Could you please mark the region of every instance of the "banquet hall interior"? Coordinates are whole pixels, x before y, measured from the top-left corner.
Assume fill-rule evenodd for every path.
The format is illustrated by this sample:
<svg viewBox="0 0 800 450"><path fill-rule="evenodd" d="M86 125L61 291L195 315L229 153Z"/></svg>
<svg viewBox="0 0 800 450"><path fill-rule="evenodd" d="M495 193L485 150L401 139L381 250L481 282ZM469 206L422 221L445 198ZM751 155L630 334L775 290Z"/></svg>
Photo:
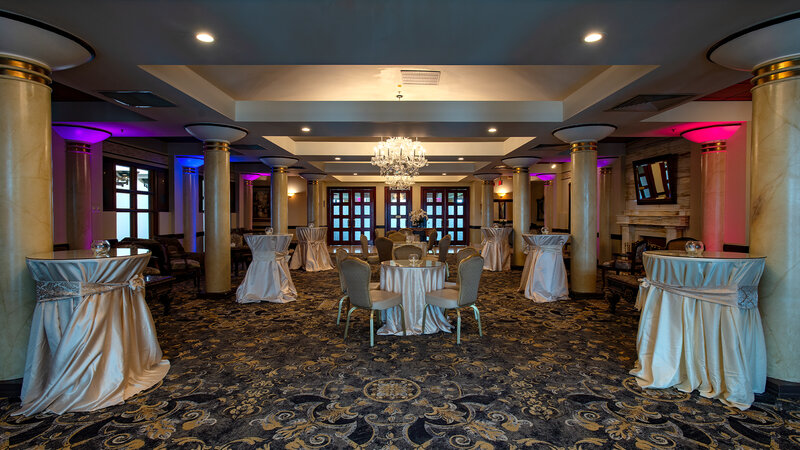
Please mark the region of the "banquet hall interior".
<svg viewBox="0 0 800 450"><path fill-rule="evenodd" d="M696 0L523 2L511 0L377 1L0 0L0 144L2 173L0 243L0 449L31 448L787 448L800 447L800 246L800 65L800 9L795 1Z"/></svg>

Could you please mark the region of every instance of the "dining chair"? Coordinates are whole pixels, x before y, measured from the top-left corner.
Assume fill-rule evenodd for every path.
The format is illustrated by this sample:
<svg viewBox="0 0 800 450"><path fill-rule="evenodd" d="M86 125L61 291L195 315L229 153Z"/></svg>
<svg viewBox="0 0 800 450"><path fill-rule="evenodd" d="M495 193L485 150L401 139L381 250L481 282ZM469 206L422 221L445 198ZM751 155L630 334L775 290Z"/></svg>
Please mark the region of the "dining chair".
<svg viewBox="0 0 800 450"><path fill-rule="evenodd" d="M421 260L424 256L422 249L417 246L408 244L406 245L402 245L398 247L393 249L393 259L398 260L408 260L412 254L416 254L418 260Z"/></svg>
<svg viewBox="0 0 800 450"><path fill-rule="evenodd" d="M407 238L405 233L402 233L398 231L393 231L389 233L388 238L395 242L405 242Z"/></svg>
<svg viewBox="0 0 800 450"><path fill-rule="evenodd" d="M476 304L480 279L483 271L484 259L478 255L472 255L461 261L458 267L458 289L444 289L436 290L426 293L425 300L426 304L423 315L422 329L424 333L428 306L435 306L443 308L444 310L455 309L457 313L457 344L460 344L461 322L460 308L471 307L478 325L479 335L482 336L482 327L479 311Z"/></svg>
<svg viewBox="0 0 800 450"><path fill-rule="evenodd" d="M449 249L451 238L450 234L446 234L439 242L438 249L438 255L430 255L426 257L426 259L439 262L446 263L446 260Z"/></svg>
<svg viewBox="0 0 800 450"><path fill-rule="evenodd" d="M481 253L473 247L465 247L457 252L455 256L457 265L458 264L465 259L473 255L478 255ZM444 286L445 288L458 289L458 283L445 281Z"/></svg>
<svg viewBox="0 0 800 450"><path fill-rule="evenodd" d="M438 236L438 232L435 228L426 229L427 242L428 244L427 248L428 252L432 251L433 247L434 246Z"/></svg>
<svg viewBox="0 0 800 450"><path fill-rule="evenodd" d="M679 237L671 240L666 243L666 250L685 250L685 246L688 241L696 241L696 239L689 237Z"/></svg>
<svg viewBox="0 0 800 450"><path fill-rule="evenodd" d="M349 298L347 293L347 289L344 278L342 274L341 263L350 256L348 251L343 248L336 248L335 255L336 266L340 282L340 288L343 295L339 301L336 323L338 325L340 322L342 307L345 300L348 300L349 305ZM379 289L379 282L374 283L370 283L369 288L372 289Z"/></svg>
<svg viewBox="0 0 800 450"><path fill-rule="evenodd" d="M404 234L409 235L413 234L413 230L409 228L402 228L398 230L398 231Z"/></svg>
<svg viewBox="0 0 800 450"><path fill-rule="evenodd" d="M404 337L406 334L405 315L402 303L402 294L378 289L370 289L369 283L371 272L369 264L357 258L349 257L341 262L341 273L344 277L348 295L351 306L348 311L344 336L346 340L348 335L350 318L353 311L360 308L370 310L370 347L374 347L374 311L385 311L396 306L400 306L401 322Z"/></svg>
<svg viewBox="0 0 800 450"><path fill-rule="evenodd" d="M360 238L361 247L362 251L362 258L369 263L377 263L380 261L377 254L369 252L369 240L363 233Z"/></svg>
<svg viewBox="0 0 800 450"><path fill-rule="evenodd" d="M377 237L375 240L375 245L377 249L379 262L387 261L392 259L392 253L393 245L394 241L385 237Z"/></svg>

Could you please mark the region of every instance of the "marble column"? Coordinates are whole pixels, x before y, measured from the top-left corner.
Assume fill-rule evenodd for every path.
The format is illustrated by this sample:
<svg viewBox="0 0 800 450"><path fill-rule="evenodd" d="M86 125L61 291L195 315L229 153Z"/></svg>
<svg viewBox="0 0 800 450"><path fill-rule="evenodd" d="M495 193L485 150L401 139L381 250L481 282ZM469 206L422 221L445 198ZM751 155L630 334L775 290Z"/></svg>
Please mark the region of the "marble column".
<svg viewBox="0 0 800 450"><path fill-rule="evenodd" d="M599 261L607 261L612 259L612 254L610 233L611 225L611 206L612 179L611 175L612 169L609 167L599 168L599 217L598 221L599 243L598 249Z"/></svg>
<svg viewBox="0 0 800 450"><path fill-rule="evenodd" d="M239 140L247 134L247 130L238 127L222 124L197 123L186 125L185 129L196 138L203 141L204 155L204 211L205 295L225 297L232 293L231 284L230 217L231 213L230 196L230 143Z"/></svg>
<svg viewBox="0 0 800 450"><path fill-rule="evenodd" d="M526 256L524 252L526 245L522 235L529 233L530 225L530 177L528 168L537 162L541 158L535 157L512 157L503 159L503 163L514 169L512 180L513 198L513 224L514 242L512 260L512 265L517 266L524 266Z"/></svg>
<svg viewBox="0 0 800 450"><path fill-rule="evenodd" d="M779 382L800 383L800 275L797 269L800 265L800 229L797 225L800 221L800 151L800 57L800 18L791 15L779 20L775 20L749 28L746 32L729 37L712 47L708 59L718 64L738 70L753 70L751 141L751 191L750 254L766 256L766 265L759 287L759 304L766 342L767 376Z"/></svg>
<svg viewBox="0 0 800 450"><path fill-rule="evenodd" d="M182 201L183 235L184 235L183 244L184 249L189 252L197 252L197 218L199 206L199 168L203 165L204 161L202 156L177 156L176 163L183 167L182 184L183 197Z"/></svg>
<svg viewBox="0 0 800 450"><path fill-rule="evenodd" d="M288 234L288 168L298 161L296 158L284 157L261 157L261 161L272 168L271 181L271 226L275 234Z"/></svg>
<svg viewBox="0 0 800 450"><path fill-rule="evenodd" d="M597 142L607 136L617 128L613 126L602 124L568 126L553 131L554 136L571 145L570 151L572 164L571 230L570 290L579 295L595 295L597 290Z"/></svg>
<svg viewBox="0 0 800 450"><path fill-rule="evenodd" d="M0 381L15 380L23 377L32 313L36 303L33 281L26 266L25 256L53 251L53 220L51 138L51 70L61 70L82 64L93 58L93 50L67 33L7 12L0 19L0 42L4 43L0 55L0 157L0 179L4 180L0 193L0 265Z"/></svg>
<svg viewBox="0 0 800 450"><path fill-rule="evenodd" d="M555 190L555 180L544 180L544 226L552 231L555 226L555 207L556 203Z"/></svg>
<svg viewBox="0 0 800 450"><path fill-rule="evenodd" d="M65 167L66 171L66 211L67 239L70 250L90 249L93 238L92 219L92 202L91 195L92 191L91 174L91 145L101 142L111 136L109 132L101 129L67 124L53 124L54 131L66 141Z"/></svg>
<svg viewBox="0 0 800 450"><path fill-rule="evenodd" d="M484 228L492 227L494 220L493 212L494 196L494 180L501 175L500 174L494 173L483 173L479 174L474 174L475 177L482 181L481 208L481 226Z"/></svg>
<svg viewBox="0 0 800 450"><path fill-rule="evenodd" d="M261 176L260 174L247 174L241 174L241 176L244 181L244 189L242 206L243 210L242 212L243 218L243 227L248 230L253 230L253 182Z"/></svg>
<svg viewBox="0 0 800 450"><path fill-rule="evenodd" d="M328 175L319 173L304 173L300 175L307 180L307 223L313 223L317 226L321 226L322 222L321 215L321 209L322 195L321 190L320 181Z"/></svg>

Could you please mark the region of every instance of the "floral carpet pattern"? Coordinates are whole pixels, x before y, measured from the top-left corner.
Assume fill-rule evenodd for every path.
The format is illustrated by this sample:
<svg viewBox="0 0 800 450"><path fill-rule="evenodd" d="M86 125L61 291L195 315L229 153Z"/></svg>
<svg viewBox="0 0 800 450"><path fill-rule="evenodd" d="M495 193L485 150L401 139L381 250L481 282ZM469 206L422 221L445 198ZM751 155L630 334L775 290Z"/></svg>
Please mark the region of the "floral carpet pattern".
<svg viewBox="0 0 800 450"><path fill-rule="evenodd" d="M536 305L517 292L520 272L483 273L479 303L485 335L481 338L471 314L464 314L461 346L452 334L399 337L378 335L374 349L369 347L368 313L355 311L348 340L342 338L344 325L335 325L339 288L336 271L311 273L292 271L299 301L287 304L251 304L195 299L190 281L173 289L172 314L165 317L161 303L150 304L163 351L172 369L161 383L117 406L90 413L42 414L32 417L11 416L20 403L0 397L0 449L33 448L184 448L188 449L413 448L489 449L494 448L791 448L800 446L800 402L757 402L746 412L678 390L642 390L627 372L634 364L638 313L623 301L614 316L602 300L566 301Z"/></svg>

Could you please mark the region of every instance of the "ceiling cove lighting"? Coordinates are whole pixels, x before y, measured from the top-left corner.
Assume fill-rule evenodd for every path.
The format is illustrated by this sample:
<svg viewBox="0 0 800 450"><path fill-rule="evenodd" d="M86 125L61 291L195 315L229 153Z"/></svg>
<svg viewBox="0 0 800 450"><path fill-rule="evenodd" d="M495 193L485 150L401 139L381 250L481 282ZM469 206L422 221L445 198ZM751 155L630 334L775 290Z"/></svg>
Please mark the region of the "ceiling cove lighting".
<svg viewBox="0 0 800 450"><path fill-rule="evenodd" d="M207 43L212 43L216 40L215 39L210 33L205 32L201 32L196 35L196 39L202 42Z"/></svg>
<svg viewBox="0 0 800 450"><path fill-rule="evenodd" d="M584 38L584 42L589 43L593 43L599 41L603 39L603 34L595 32L594 32L587 34Z"/></svg>

